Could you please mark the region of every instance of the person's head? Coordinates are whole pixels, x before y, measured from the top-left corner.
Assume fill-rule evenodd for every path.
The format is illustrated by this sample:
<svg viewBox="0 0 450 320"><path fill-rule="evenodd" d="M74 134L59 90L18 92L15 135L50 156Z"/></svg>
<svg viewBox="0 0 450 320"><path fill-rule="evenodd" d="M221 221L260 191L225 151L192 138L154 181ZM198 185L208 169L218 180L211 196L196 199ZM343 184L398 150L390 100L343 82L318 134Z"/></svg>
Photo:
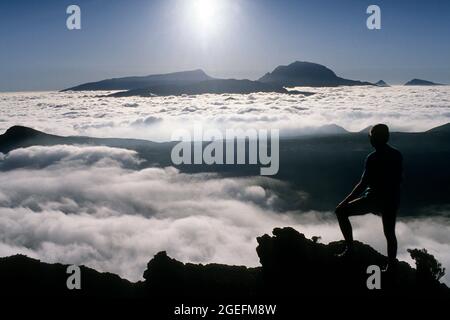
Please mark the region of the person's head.
<svg viewBox="0 0 450 320"><path fill-rule="evenodd" d="M378 148L383 146L386 145L389 139L389 129L387 125L383 124L376 124L371 128L369 133L370 141L371 144L374 148Z"/></svg>

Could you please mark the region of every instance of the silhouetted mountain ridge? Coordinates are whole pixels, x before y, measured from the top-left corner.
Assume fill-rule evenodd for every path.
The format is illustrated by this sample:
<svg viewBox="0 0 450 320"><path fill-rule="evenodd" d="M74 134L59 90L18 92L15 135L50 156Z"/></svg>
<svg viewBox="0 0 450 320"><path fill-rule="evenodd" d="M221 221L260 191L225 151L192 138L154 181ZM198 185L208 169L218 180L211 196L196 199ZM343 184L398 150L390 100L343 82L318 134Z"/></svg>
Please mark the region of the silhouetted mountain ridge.
<svg viewBox="0 0 450 320"><path fill-rule="evenodd" d="M446 124L433 128L425 132L434 133L450 133L450 123L446 123Z"/></svg>
<svg viewBox="0 0 450 320"><path fill-rule="evenodd" d="M295 91L289 91L279 85L263 83L257 81L229 79L213 79L215 80L210 80L184 84L164 84L116 93L108 95L114 97L143 96L143 97L158 96L181 95L219 94L247 94L259 92L272 92L288 94L299 94L310 95L314 93Z"/></svg>
<svg viewBox="0 0 450 320"><path fill-rule="evenodd" d="M318 87L327 86L338 86L371 85L371 83L346 79L337 76L333 71L322 65L316 63L296 61L287 66L278 66L274 71L263 76L258 81L229 79L219 79L211 77L202 70L198 69L196 70L136 77L128 77L108 79L95 82L90 82L66 89L61 91L104 90L125 90L127 91L111 95L116 97L133 96L173 95L214 93L218 94L227 93L243 94L257 92L273 92L294 94L299 92L292 91L288 91L283 87L306 86Z"/></svg>
<svg viewBox="0 0 450 320"><path fill-rule="evenodd" d="M160 74L144 76L137 76L107 79L95 82L90 82L66 89L61 91L72 91L95 90L130 90L147 87L155 85L164 85L162 84L171 85L184 84L214 79L208 75L201 69L195 69L197 70L184 71L164 74Z"/></svg>
<svg viewBox="0 0 450 320"><path fill-rule="evenodd" d="M125 144L131 148L137 147L143 145L152 147L158 145L158 143L146 140L117 138L99 138L83 136L62 136L50 134L34 129L28 127L16 125L11 127L5 131L5 133L0 135L0 152L5 153L18 148L24 148L37 145L45 146L49 146L61 144L76 145L74 144L97 145L103 145L113 147L124 147Z"/></svg>
<svg viewBox="0 0 450 320"><path fill-rule="evenodd" d="M57 136L48 134L28 127L16 125L11 127L6 130L4 134L0 135L0 152L5 153L15 148L23 146L32 145L36 143L36 141L43 143L46 141L51 141L56 144L59 143L63 143L64 137Z"/></svg>
<svg viewBox="0 0 450 320"><path fill-rule="evenodd" d="M171 95L217 93L230 93L243 94L257 92L274 92L296 94L295 90L288 92L283 87L294 87L298 86L319 87L352 86L374 85L384 87L389 86L385 81L381 80L374 84L369 82L342 78L337 76L335 72L321 64L303 61L296 61L288 65L281 65L275 68L272 72L268 72L257 81L228 79L220 79L209 76L202 69L144 76L121 77L86 83L62 90L63 91L104 90L116 90L127 91L110 95L115 97L134 96ZM429 81L420 79L414 79L404 84L407 86L422 85L443 85Z"/></svg>
<svg viewBox="0 0 450 320"><path fill-rule="evenodd" d="M279 151L279 172L273 178L289 183L290 188L273 192L282 192L282 201L277 204L276 209L282 212L286 210L295 210L306 211L310 210L329 211L345 196L348 189L361 175L366 157L373 150L368 140L367 129L360 132L348 132L338 126L330 125L322 128L312 129L299 136L293 134L280 138ZM450 153L450 123L425 132L412 133L391 132L390 143L401 151L406 159L404 171L405 182L402 187L403 193L399 216L415 217L420 216L448 216L448 211L450 187L450 170L448 164ZM64 137L52 135L22 127L12 127L0 137L0 152L5 154L6 160L10 151L19 148L41 145L52 146L61 144L106 146L129 149L137 152L142 160L136 169L173 166L185 173L196 173L211 172L227 177L238 177L259 176L260 166L256 165L174 165L171 159L171 151L178 142L167 142L159 143L145 140L112 138L98 138L75 136ZM304 199L299 198L295 191L307 192L308 197ZM6 168L0 160L0 172L11 167L11 161ZM439 188L429 188L437 182L439 180Z"/></svg>
<svg viewBox="0 0 450 320"><path fill-rule="evenodd" d="M369 290L366 284L368 276L367 267L371 265L383 266L386 258L367 245L356 242L354 255L347 259L338 258L335 254L342 249L343 241L333 242L327 245L308 239L302 234L291 228L275 228L272 236L266 234L258 238L258 246L256 250L262 267L251 268L218 264L201 264L183 263L169 257L164 251L157 254L150 260L144 273L145 281L134 283L124 280L113 274L100 272L82 266L81 281L82 290L70 290L66 289L67 266L59 264L48 264L23 256L13 256L0 259L0 280L2 287L0 295L9 297L24 296L109 297L147 298L149 303L170 302L186 299L206 302L216 300L234 298L249 299L282 298L309 299L321 296L333 297L333 299L364 298L392 299L392 295L412 299L423 299L450 298L450 289L438 281L432 267L439 265L429 253L418 257L416 252L417 271L404 262L400 262L396 272L381 274L381 290Z"/></svg>

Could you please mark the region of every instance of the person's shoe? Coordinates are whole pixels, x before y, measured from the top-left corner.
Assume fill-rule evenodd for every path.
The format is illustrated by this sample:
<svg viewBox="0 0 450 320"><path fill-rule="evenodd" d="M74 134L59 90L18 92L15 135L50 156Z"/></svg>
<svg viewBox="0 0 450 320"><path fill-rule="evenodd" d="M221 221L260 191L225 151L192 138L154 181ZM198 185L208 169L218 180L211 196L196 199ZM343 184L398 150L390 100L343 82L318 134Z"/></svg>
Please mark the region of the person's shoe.
<svg viewBox="0 0 450 320"><path fill-rule="evenodd" d="M353 246L351 246L347 245L344 250L340 253L336 254L336 257L341 258L346 258L352 255L353 251Z"/></svg>
<svg viewBox="0 0 450 320"><path fill-rule="evenodd" d="M382 272L387 273L395 273L397 270L399 261L396 259L392 261L389 261L385 267L382 271Z"/></svg>

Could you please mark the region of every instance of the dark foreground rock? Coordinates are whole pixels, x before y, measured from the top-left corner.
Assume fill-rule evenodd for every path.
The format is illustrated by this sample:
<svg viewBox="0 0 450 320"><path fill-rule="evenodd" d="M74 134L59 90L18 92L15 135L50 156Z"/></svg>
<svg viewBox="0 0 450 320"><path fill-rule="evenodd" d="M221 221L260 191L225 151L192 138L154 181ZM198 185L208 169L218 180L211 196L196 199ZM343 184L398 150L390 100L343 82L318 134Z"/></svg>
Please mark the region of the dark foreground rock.
<svg viewBox="0 0 450 320"><path fill-rule="evenodd" d="M443 271L433 257L421 251L414 252L419 272L402 261L395 272L381 275L381 290L367 288L367 267L374 264L383 267L386 258L367 245L357 242L353 258L344 259L334 256L342 247L342 242L334 242L327 245L318 243L317 238L313 241L291 228L275 228L272 236L266 235L258 238L257 251L262 267L252 268L214 264L199 264L183 263L171 258L164 252L157 253L149 263L144 273L144 281L132 283L110 273L101 273L86 267L81 267L81 290L67 290L66 281L69 276L66 272L67 266L60 264L48 264L20 255L0 259L0 282L2 286L1 295L9 297L23 296L36 297L83 297L140 298L155 303L175 301L201 301L206 302L242 299L249 301L262 301L299 298L332 297L336 299L346 299L353 297L365 299L398 297L412 299L450 299L450 289L436 279Z"/></svg>
<svg viewBox="0 0 450 320"><path fill-rule="evenodd" d="M32 297L36 298L45 297L60 297L64 298L91 297L122 298L129 297L137 297L139 284L132 283L112 273L102 273L87 267L81 266L81 290L68 290L66 283L67 279L70 275L67 272L68 265L58 264L50 264L22 255L15 255L13 256L0 258L0 281L1 285L0 296L12 298L15 297Z"/></svg>

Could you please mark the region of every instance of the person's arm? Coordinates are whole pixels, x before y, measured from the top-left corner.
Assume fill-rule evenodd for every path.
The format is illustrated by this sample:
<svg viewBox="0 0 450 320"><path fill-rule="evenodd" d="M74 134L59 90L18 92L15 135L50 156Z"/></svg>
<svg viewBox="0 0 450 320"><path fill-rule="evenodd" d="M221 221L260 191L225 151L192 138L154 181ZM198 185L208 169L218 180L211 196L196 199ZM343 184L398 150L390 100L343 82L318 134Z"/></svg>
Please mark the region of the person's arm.
<svg viewBox="0 0 450 320"><path fill-rule="evenodd" d="M337 207L339 207L345 205L351 201L357 198L362 192L366 190L367 186L367 182L363 174L363 176L361 179L351 192Z"/></svg>
<svg viewBox="0 0 450 320"><path fill-rule="evenodd" d="M351 192L337 207L338 208L345 205L351 201L355 199L360 196L362 192L363 192L367 189L368 183L368 176L369 168L368 164L369 162L367 158L365 164L365 169L362 176L360 180L356 185Z"/></svg>

